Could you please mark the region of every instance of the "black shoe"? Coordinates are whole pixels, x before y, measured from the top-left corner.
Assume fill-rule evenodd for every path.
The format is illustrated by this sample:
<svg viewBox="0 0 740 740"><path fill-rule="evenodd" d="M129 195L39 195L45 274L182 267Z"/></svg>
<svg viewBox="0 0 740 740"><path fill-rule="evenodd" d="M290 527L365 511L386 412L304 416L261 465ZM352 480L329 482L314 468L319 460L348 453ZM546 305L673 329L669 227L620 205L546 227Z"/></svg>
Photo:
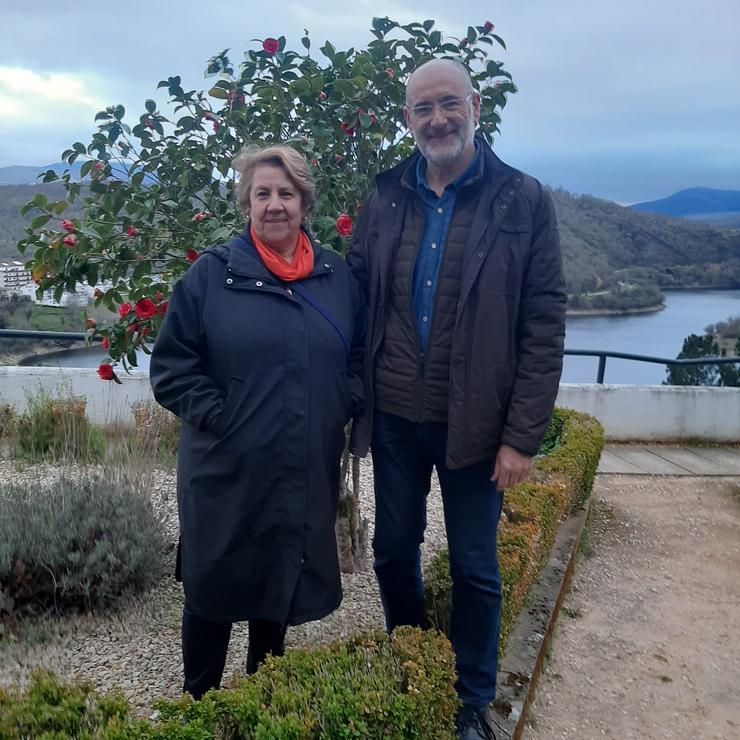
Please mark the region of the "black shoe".
<svg viewBox="0 0 740 740"><path fill-rule="evenodd" d="M456 734L457 740L496 740L495 736L487 722L485 714L485 709L472 706L464 703L458 714L456 724Z"/></svg>

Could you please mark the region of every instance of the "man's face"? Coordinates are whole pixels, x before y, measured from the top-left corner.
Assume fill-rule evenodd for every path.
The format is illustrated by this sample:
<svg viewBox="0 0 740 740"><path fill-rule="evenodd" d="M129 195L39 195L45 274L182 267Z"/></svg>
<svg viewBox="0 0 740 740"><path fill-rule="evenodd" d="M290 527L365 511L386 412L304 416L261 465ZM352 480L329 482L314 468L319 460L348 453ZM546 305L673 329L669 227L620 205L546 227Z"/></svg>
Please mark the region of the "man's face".
<svg viewBox="0 0 740 740"><path fill-rule="evenodd" d="M421 68L414 74L407 87L407 104L404 110L405 119L423 156L434 166L442 168L454 165L461 159L473 142L475 129L480 113L480 98L476 92L472 92L463 75L453 68L433 65Z"/></svg>

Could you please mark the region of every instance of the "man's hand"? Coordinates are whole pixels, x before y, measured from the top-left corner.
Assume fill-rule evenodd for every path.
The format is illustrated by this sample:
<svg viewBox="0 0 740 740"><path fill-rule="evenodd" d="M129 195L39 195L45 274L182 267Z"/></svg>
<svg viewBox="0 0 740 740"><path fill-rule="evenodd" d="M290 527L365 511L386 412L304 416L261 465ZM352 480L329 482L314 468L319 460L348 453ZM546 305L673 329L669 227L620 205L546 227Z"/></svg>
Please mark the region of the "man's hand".
<svg viewBox="0 0 740 740"><path fill-rule="evenodd" d="M499 449L496 457L493 475L491 479L496 483L498 490L503 491L524 480L529 473L532 463L532 457L521 453L515 449L506 445L501 445Z"/></svg>

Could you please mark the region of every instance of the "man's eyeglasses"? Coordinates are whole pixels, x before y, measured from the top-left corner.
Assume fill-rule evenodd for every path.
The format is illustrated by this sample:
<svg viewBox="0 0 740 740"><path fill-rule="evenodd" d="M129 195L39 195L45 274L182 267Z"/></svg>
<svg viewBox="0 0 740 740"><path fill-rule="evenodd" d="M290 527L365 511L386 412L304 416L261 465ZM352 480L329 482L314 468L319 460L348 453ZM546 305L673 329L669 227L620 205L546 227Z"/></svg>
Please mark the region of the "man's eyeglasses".
<svg viewBox="0 0 740 740"><path fill-rule="evenodd" d="M470 99L475 93L471 92L464 98L448 98L438 103L422 103L412 107L407 108L410 115L416 121L424 120L432 117L436 106L446 115L457 114L462 112Z"/></svg>

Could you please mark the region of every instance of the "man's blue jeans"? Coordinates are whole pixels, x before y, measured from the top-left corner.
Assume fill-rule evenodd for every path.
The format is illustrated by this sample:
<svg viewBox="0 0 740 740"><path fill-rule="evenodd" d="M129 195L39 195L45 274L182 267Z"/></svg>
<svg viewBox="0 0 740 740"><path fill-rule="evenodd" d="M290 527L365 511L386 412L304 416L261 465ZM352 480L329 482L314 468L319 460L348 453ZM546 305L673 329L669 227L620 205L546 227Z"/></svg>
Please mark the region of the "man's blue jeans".
<svg viewBox="0 0 740 740"><path fill-rule="evenodd" d="M436 467L441 487L453 585L451 624L451 641L455 652L458 677L457 690L462 701L482 708L494 699L502 590L496 551L496 532L504 498L491 480L494 459L453 471L445 465L447 425L439 423L413 423L394 415L375 412L372 445L376 507L374 541L375 571L378 578L388 631L400 625L424 626L424 605L420 555L426 524L426 498L430 488L432 468Z"/></svg>

